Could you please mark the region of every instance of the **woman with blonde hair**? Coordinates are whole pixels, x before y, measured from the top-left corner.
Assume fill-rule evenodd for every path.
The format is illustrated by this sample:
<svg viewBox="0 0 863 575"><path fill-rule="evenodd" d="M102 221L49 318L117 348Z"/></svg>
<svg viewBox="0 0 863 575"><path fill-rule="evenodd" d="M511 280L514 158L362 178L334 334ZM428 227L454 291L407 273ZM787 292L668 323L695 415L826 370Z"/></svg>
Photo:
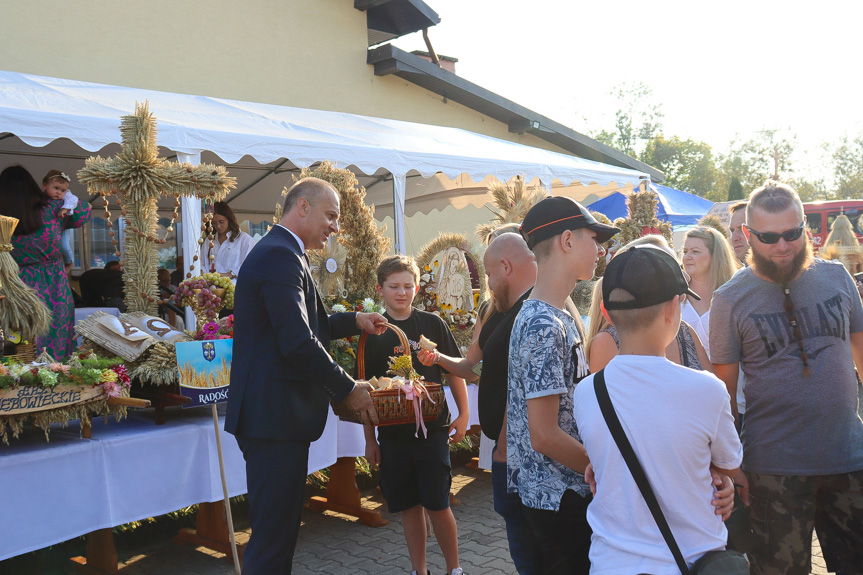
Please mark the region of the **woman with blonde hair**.
<svg viewBox="0 0 863 575"><path fill-rule="evenodd" d="M686 233L683 251L683 267L691 277L690 287L701 296L700 302L688 297L682 308L681 318L692 326L702 342L709 356L709 313L711 301L714 291L730 279L741 266L725 236L713 228L705 226L698 226Z"/></svg>
<svg viewBox="0 0 863 575"><path fill-rule="evenodd" d="M590 313L590 322L586 350L591 373L595 373L606 366L610 360L618 354L619 342L617 338L616 329L602 309L602 280L601 277L594 287ZM681 321L677 337L666 349L666 356L670 361L693 369L713 371L706 352L699 337L685 321ZM654 245L674 254L664 237L657 235L646 235L632 241L618 251L618 254L634 246L646 244Z"/></svg>

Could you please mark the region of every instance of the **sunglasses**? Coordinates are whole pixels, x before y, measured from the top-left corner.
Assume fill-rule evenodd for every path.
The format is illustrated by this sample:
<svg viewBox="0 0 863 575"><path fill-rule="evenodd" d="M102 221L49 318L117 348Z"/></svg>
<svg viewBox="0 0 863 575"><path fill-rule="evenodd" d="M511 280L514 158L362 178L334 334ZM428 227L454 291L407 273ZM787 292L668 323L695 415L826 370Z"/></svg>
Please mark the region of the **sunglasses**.
<svg viewBox="0 0 863 575"><path fill-rule="evenodd" d="M788 322L792 327L792 334L797 343L800 355L803 365L803 375L807 376L811 375L811 369L809 366L809 360L806 352L802 334L797 317L793 300L790 295L790 286L784 283L782 287L784 295L784 309L787 315Z"/></svg>
<svg viewBox="0 0 863 575"><path fill-rule="evenodd" d="M762 244L776 244L781 238L788 242L796 241L801 237L805 229L805 220L799 227L779 233L775 232L758 232L747 226L746 227L752 235L756 236Z"/></svg>

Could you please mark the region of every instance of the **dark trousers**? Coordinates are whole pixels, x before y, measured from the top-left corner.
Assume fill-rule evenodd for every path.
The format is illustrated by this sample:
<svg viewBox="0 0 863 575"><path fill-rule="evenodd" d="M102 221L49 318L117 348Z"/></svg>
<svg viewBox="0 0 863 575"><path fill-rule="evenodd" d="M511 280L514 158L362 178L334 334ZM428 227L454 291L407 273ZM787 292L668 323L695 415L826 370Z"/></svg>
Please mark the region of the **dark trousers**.
<svg viewBox="0 0 863 575"><path fill-rule="evenodd" d="M246 465L251 535L243 556L242 569L244 575L263 575L290 574L303 510L308 461L309 443L275 440L266 440L237 437L237 441L243 453Z"/></svg>
<svg viewBox="0 0 863 575"><path fill-rule="evenodd" d="M526 521L520 498L517 493L507 493L507 463L492 461L492 479L494 510L503 517L505 522L510 554L519 575L534 575L534 562L530 544L530 533Z"/></svg>
<svg viewBox="0 0 863 575"><path fill-rule="evenodd" d="M571 490L567 490L562 497L558 511L542 510L532 508L522 505L531 536L531 545L534 557L535 573L545 575L588 575L590 570L589 551L592 532L586 518L588 500Z"/></svg>

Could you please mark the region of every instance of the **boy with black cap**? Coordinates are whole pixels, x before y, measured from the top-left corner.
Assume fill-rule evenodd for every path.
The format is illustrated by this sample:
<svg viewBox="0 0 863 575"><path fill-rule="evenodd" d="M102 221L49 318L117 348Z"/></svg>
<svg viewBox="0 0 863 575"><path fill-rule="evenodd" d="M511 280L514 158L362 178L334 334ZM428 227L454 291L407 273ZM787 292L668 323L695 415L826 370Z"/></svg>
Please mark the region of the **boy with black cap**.
<svg viewBox="0 0 863 575"><path fill-rule="evenodd" d="M541 574L587 573L589 568L590 529L585 517L590 491L583 475L588 459L572 414L572 394L577 382L590 372L575 319L564 310L565 301L579 280L591 280L598 260L605 253L601 245L620 230L596 221L584 207L569 198L552 196L539 202L527 213L520 230L537 259L537 282L529 298L525 301L513 324L509 353L507 424L507 490L519 493L530 533L536 572Z"/></svg>
<svg viewBox="0 0 863 575"><path fill-rule="evenodd" d="M689 566L708 551L725 549L727 534L721 518L714 513L710 465L732 477L742 461L742 450L731 413L729 396L723 383L711 373L682 367L665 359L665 347L676 337L680 321L680 306L687 296L700 299L689 287L685 273L673 255L652 245L640 245L617 255L609 264L603 278L603 303L618 331L621 352L602 370L612 405L640 462L684 558ZM593 375L580 382L574 393L574 415L593 466L597 485L595 497L586 514L593 532L590 554L591 574L626 573L677 574L681 573L612 436L598 404Z"/></svg>

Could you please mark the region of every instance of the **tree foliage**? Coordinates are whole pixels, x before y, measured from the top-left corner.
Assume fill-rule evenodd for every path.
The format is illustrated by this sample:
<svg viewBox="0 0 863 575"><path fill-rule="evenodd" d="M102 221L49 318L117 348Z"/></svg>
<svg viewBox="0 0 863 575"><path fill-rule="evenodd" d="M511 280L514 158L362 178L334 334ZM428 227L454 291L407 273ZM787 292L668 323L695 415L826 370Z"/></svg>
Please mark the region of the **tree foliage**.
<svg viewBox="0 0 863 575"><path fill-rule="evenodd" d="M792 178L788 182L797 190L798 194L803 202L808 202L822 200L838 199L834 192L829 191L823 179L819 180L813 180L802 178Z"/></svg>
<svg viewBox="0 0 863 575"><path fill-rule="evenodd" d="M863 134L850 142L846 136L833 151L832 157L834 164L834 175L836 186L835 199L858 198L863 197Z"/></svg>
<svg viewBox="0 0 863 575"><path fill-rule="evenodd" d="M754 137L743 142L733 141L728 153L720 158L718 166L719 177L717 183L720 188L726 190L730 188L732 178L737 178L742 186L744 195L748 195L753 190L763 185L766 180L778 176L782 180L790 180L793 173L791 157L796 145L796 136L783 136L778 130L762 130Z"/></svg>
<svg viewBox="0 0 863 575"><path fill-rule="evenodd" d="M796 136L788 130L762 129L747 139L740 138L732 142L725 153L717 154L708 144L692 139L682 139L677 136L666 137L663 133L661 105L654 102L651 88L641 83L624 86L611 93L619 103L612 128L593 132L592 136L597 140L659 169L666 174L665 184L715 201L742 199L769 179L776 178L793 184L804 201L852 198L863 198L863 133L851 139L847 136L835 145L822 144L827 157L815 164L825 166L826 178L806 178L795 172L794 154L798 151Z"/></svg>
<svg viewBox="0 0 863 575"><path fill-rule="evenodd" d="M692 140L681 140L677 136L667 139L660 135L656 135L648 141L643 151L639 156L640 160L659 169L664 172L666 177L664 184L670 187L688 192L711 199L714 194L716 177L716 167L711 147L705 143Z"/></svg>
<svg viewBox="0 0 863 575"><path fill-rule="evenodd" d="M739 179L735 176L731 176L731 179L728 187L728 191L727 200L730 201L739 200L743 200L745 196L744 192L743 187Z"/></svg>
<svg viewBox="0 0 863 575"><path fill-rule="evenodd" d="M592 134L593 138L624 153L635 157L645 144L657 134L661 134L662 127L661 122L663 115L660 105L652 102L652 89L641 82L634 84L626 84L610 93L619 101L619 107L615 114L615 123L614 130L602 130Z"/></svg>

